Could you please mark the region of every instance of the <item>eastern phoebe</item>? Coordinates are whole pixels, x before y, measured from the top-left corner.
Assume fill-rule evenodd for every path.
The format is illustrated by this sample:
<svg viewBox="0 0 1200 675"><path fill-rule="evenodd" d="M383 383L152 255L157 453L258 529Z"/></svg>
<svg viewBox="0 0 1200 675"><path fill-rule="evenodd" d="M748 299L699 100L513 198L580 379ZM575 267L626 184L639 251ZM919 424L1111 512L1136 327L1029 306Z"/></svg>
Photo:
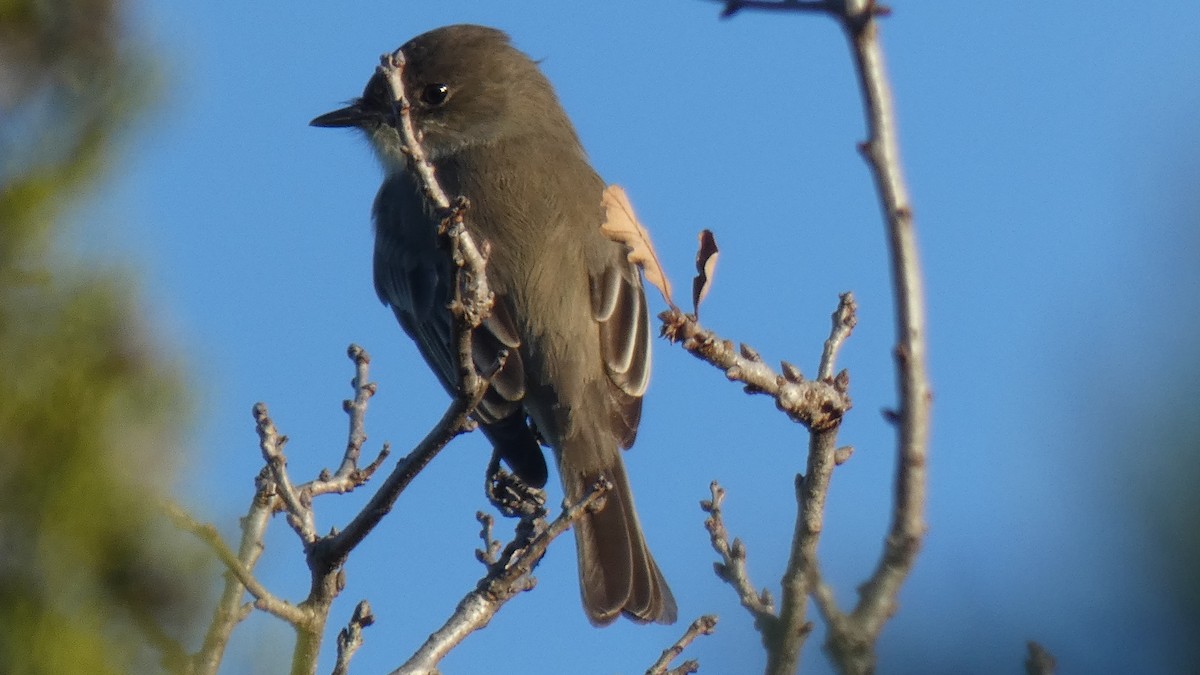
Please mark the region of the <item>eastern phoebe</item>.
<svg viewBox="0 0 1200 675"><path fill-rule="evenodd" d="M511 45L506 33L482 26L456 25L432 30L405 43L405 87L411 98L413 122L445 192L469 198L468 222L476 238L492 246L486 274L496 297L494 311L474 335L475 364L487 368L503 348L509 354L474 415L499 455L525 482L541 487L548 476L538 436L554 450L566 498L577 502L602 475L613 484L602 510L584 515L575 525L581 592L586 616L596 625L610 624L620 613L638 622L675 622L676 603L643 538L620 452L634 443L650 369L650 326L640 276L622 246L601 235L603 181L590 166L575 131L550 84L531 59ZM398 132L391 126L392 98L386 81L377 73L352 105L313 119L312 126L355 127L366 133L387 174L372 207L375 227L374 280L377 291L448 391L453 392L458 378L449 305L453 275L447 254L438 248L437 220L415 177L408 174Z"/></svg>

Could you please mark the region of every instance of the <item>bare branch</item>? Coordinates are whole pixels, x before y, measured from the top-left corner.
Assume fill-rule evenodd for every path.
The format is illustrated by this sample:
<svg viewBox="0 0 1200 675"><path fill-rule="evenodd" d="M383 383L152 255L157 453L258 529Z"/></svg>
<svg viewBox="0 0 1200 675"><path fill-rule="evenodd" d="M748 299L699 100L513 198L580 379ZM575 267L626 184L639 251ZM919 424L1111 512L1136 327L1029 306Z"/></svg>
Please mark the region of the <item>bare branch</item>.
<svg viewBox="0 0 1200 675"><path fill-rule="evenodd" d="M811 594L830 627L825 647L841 672L872 673L875 666L875 643L884 623L894 614L899 590L912 567L925 532L924 511L931 394L925 359L924 293L910 202L901 170L892 99L875 18L889 12L873 0L725 0L724 17L745 9L757 9L824 13L838 19L850 42L862 93L869 138L859 146L871 169L886 222L897 317L898 343L895 350L900 408L889 415L899 428L897 477L890 529L878 567L861 589L857 608L848 615L838 611L830 589L821 582L815 547L821 530L825 497L833 467L849 459L850 448L836 448L836 424L829 427L808 423L811 434L807 473L797 480L798 514L792 552L785 578L779 623L780 639L796 648L777 650L769 647L768 673L794 672L808 624L803 620L807 594ZM732 343L718 344L708 336L697 344L692 327L664 314L664 334L682 336L689 351L727 370L726 374L767 392L760 360L752 357L758 372L746 379L746 369L732 361ZM825 344L818 377L844 392L847 380L844 372L833 377L837 351L854 326L854 298L846 293L834 317L833 331ZM787 380L797 379L785 364ZM789 412L793 419L805 421L797 412ZM757 356L743 348L745 357Z"/></svg>
<svg viewBox="0 0 1200 675"><path fill-rule="evenodd" d="M745 383L747 393L765 394L775 399L777 407L795 421L814 431L836 428L843 416L853 406L848 395L848 376L830 380L805 380L799 370L789 364L785 366L783 375L778 374L761 360L757 352L745 345L738 351L731 342L702 327L696 319L672 308L659 314L662 334L673 342L680 342L684 348L698 358L724 371L729 379Z"/></svg>
<svg viewBox="0 0 1200 675"><path fill-rule="evenodd" d="M369 372L370 356L363 348L355 344L350 344L347 355L355 362L356 370L352 384L355 394L354 399L345 401L344 406L349 416L349 437L343 461L336 475L344 475L352 472L357 466L362 447L367 438L365 430L365 415L369 399L375 394L377 386L369 381Z"/></svg>
<svg viewBox="0 0 1200 675"><path fill-rule="evenodd" d="M926 472L932 397L926 362L925 313L923 284L909 194L902 174L892 95L886 73L882 46L878 37L877 8L872 1L859 1L853 9L847 8L840 17L851 46L861 87L868 125L868 140L860 146L873 173L887 227L895 299L898 342L895 350L899 396L898 463L891 524L878 567L860 591L859 602L852 614L855 631L850 634L831 629L826 647L843 668L852 672L864 672L875 669L874 644L885 622L894 614L900 588L911 570L925 533Z"/></svg>
<svg viewBox="0 0 1200 675"><path fill-rule="evenodd" d="M662 653L659 659L646 671L646 675L686 675L697 672L700 664L695 660L688 660L675 669L668 670L670 663L681 654L688 645L701 635L709 635L714 632L717 621L716 615L705 615L692 622L682 637Z"/></svg>
<svg viewBox="0 0 1200 675"><path fill-rule="evenodd" d="M344 555L332 562L330 556L322 554L330 550L329 542L337 537L335 532L323 538L317 535L312 500L314 495L332 492L346 492L366 482L388 454L389 448L385 445L378 458L362 470L357 465L365 438L365 414L368 401L377 388L368 381L369 355L360 347L352 344L347 353L355 363L356 373L352 383L356 396L342 405L350 417L348 441L337 473L331 477L326 470L315 480L296 488L289 477L282 449L287 439L279 434L263 403L255 404L254 412L263 455L267 465L260 477L260 493L269 495L267 502L272 510L284 510L289 524L304 543L311 575L311 583L308 597L296 607L298 612L289 617L282 615L258 598L253 605L287 619L296 630L297 638L293 654L292 671L298 673L315 672L323 634L333 600L345 585L344 573L340 568ZM252 594L259 596L253 588L248 587Z"/></svg>
<svg viewBox="0 0 1200 675"><path fill-rule="evenodd" d="M288 441L287 437L279 434L265 404L260 401L253 406L252 412L256 422L256 427L260 440L260 448L272 482L274 483L276 496L282 501L283 509L287 515L287 521L306 546L310 545L317 537L311 501L303 498L299 490L295 488L287 472L287 459L282 450Z"/></svg>
<svg viewBox="0 0 1200 675"><path fill-rule="evenodd" d="M194 534L209 546L238 581L255 599L254 606L292 624L304 622L307 617L303 610L275 596L258 581L238 556L228 546L213 525L197 521L176 504L167 503L166 512L179 528Z"/></svg>
<svg viewBox="0 0 1200 675"><path fill-rule="evenodd" d="M857 306L853 293L847 292L839 295L839 304L832 316L833 327L830 336L825 342L818 373L818 379L825 380L834 378L837 355L845 341L850 335L857 323Z"/></svg>
<svg viewBox="0 0 1200 675"><path fill-rule="evenodd" d="M497 562L502 546L500 541L493 539L492 534L494 523L492 516L482 511L477 511L476 518L481 524L481 529L480 536L483 542L484 548L476 550L476 558L482 563L489 568Z"/></svg>
<svg viewBox="0 0 1200 675"><path fill-rule="evenodd" d="M768 648L768 673L795 673L803 645L812 630L812 624L806 619L808 595L813 594L827 621L840 620L840 615L832 598L832 591L821 582L817 547L823 527L825 504L834 467L849 458L849 449L836 447L838 427L810 431L809 448L805 474L796 476L797 514L789 562L782 581L779 617L763 634ZM840 296L838 307L832 315L831 332L825 343L819 369L822 379L832 379L837 353L856 323L856 305L852 294L848 292ZM834 381L844 388L849 379L843 370Z"/></svg>
<svg viewBox="0 0 1200 675"><path fill-rule="evenodd" d="M463 216L467 206L465 198L460 198L452 201L441 186L416 134L411 115L411 107L403 85L404 53L399 49L391 54L382 56L378 72L385 76L392 94L396 127L410 161L409 166L419 179L426 197L442 214L442 228L451 245L451 252L460 277L455 291L465 294L464 298L458 298L459 310L472 327L478 326L490 312L493 299L485 272L486 257L476 245L465 224ZM473 370L467 366L472 363L471 352L467 350L465 360L460 360L464 370ZM471 380L472 385L486 387L486 383ZM460 345L460 357L464 355Z"/></svg>
<svg viewBox="0 0 1200 675"><path fill-rule="evenodd" d="M349 671L349 661L362 644L362 630L374 623L375 618L367 601L363 600L358 603L347 626L340 631L337 637L337 658L332 675L346 675Z"/></svg>
<svg viewBox="0 0 1200 675"><path fill-rule="evenodd" d="M742 604L751 614L760 631L774 623L776 619L774 603L768 591L758 592L750 580L746 565L746 549L739 539L730 540L728 532L724 524L722 507L725 494L724 489L714 480L710 485L711 499L702 501L701 508L710 515L705 522L713 548L721 558L723 562L714 564L714 569L718 577L734 587Z"/></svg>
<svg viewBox="0 0 1200 675"><path fill-rule="evenodd" d="M443 234L449 241L456 274L455 297L450 307L456 330L456 349L460 364L458 393L439 422L407 457L403 458L363 509L342 531L325 538L310 550L310 567L317 573L338 568L349 553L391 509L399 495L412 480L447 443L460 433L473 427L470 416L486 391L489 382L473 366L472 331L486 319L494 300L485 275L486 260L467 231L464 221L466 205L461 200L452 204L441 187L417 137L413 125L410 106L403 84L404 54L398 50L392 54L381 57L380 73L384 74L391 89L396 128L401 137L412 170L419 178L426 196L443 214ZM356 377L356 389L362 386L363 378ZM365 372L365 365L356 360Z"/></svg>
<svg viewBox="0 0 1200 675"><path fill-rule="evenodd" d="M484 627L504 604L519 593L533 588L536 582L532 575L533 570L543 557L550 543L564 532L589 509L599 508L600 501L612 485L605 481L594 485L578 503L564 506L562 513L547 526L544 520L544 513L530 517L522 517L517 527L517 535L497 561L489 566L488 574L479 581L476 588L461 600L454 613L441 628L434 632L406 663L394 671L393 675L425 675L437 672L437 664L471 633Z"/></svg>
<svg viewBox="0 0 1200 675"><path fill-rule="evenodd" d="M318 541L310 551L310 566L314 571L321 570L329 571L339 567L350 553L373 529L391 509L398 498L420 471L455 437L467 426L469 414L477 404L482 395L482 390L470 399L455 398L439 422L409 454L400 461L363 508L341 532L332 534Z"/></svg>
<svg viewBox="0 0 1200 675"><path fill-rule="evenodd" d="M356 365L355 375L351 382L354 392L354 398L343 401L343 407L349 418L349 429L347 446L338 469L331 477L326 470L318 478L303 485L299 489L301 496L309 501L316 496L329 493L347 493L366 483L390 453L390 447L386 442L376 458L366 467L359 467L362 448L367 438L365 430L365 417L369 400L377 392L377 385L369 380L370 355L357 344L350 344L347 354Z"/></svg>
<svg viewBox="0 0 1200 675"><path fill-rule="evenodd" d="M849 406L847 372L832 375L837 353L856 322L853 294L842 294L820 362L820 381L806 381L798 368L784 361L781 376L774 373L755 350L745 345L736 353L731 342L724 341L699 326L695 318L665 311L660 317L664 323L663 332L673 339L682 339L684 347L703 360L725 369L728 377L747 383L747 390L776 396L777 406L810 429L810 441L806 474L796 478L797 515L790 559L782 581L781 603L777 615L768 592L758 593L747 577L744 545L737 539L730 543L722 521L720 508L725 492L714 482L711 487L713 499L702 503L702 508L711 514L706 523L714 548L723 560L715 566L716 574L735 588L741 602L753 615L768 654L768 673L795 673L803 645L813 627L806 617L808 594L820 591L829 601L823 611L828 620L837 612L831 590L821 585L817 546L823 526L824 507L834 466L849 458L850 449L836 447L840 419Z"/></svg>
<svg viewBox="0 0 1200 675"><path fill-rule="evenodd" d="M355 398L344 405L351 417L348 444L338 471L333 477L324 472L320 478L296 489L287 474L283 447L287 439L278 432L263 403L255 404L254 413L266 467L260 475L254 522L258 549L267 520L274 510L286 511L289 523L305 543L312 580L308 597L297 606L273 597L230 557L217 550L236 577L237 586L228 585L201 656L196 657L208 673L216 670L233 625L246 616L239 604L243 584L256 598L253 606L285 619L296 628L297 637L292 666L294 672L315 672L322 636L332 602L346 584L341 566L349 553L383 517L406 486L443 446L470 424L467 417L483 392L477 388L471 398L457 397L441 421L409 456L402 460L344 532L317 538L311 498L316 494L353 489L372 475L389 451L387 444L372 465L360 470L357 465L365 435L365 413L368 399L375 393L375 385L367 381L369 354L353 344L348 353L356 363ZM207 539L207 532L192 529ZM251 541L243 537L243 549Z"/></svg>
<svg viewBox="0 0 1200 675"><path fill-rule="evenodd" d="M817 547L823 527L824 508L835 462L837 428L810 434L806 474L796 476L797 514L789 562L782 580L780 611L775 633L768 637L768 673L795 673L798 664L800 652L813 627L806 617L808 596L819 582L819 561L817 555Z"/></svg>
<svg viewBox="0 0 1200 675"><path fill-rule="evenodd" d="M219 668L226 646L234 628L247 616L252 606L241 602L246 588L232 571L225 573L225 585L200 649L193 657L195 675L215 675ZM264 548L263 543L266 528L272 513L271 504L274 500L274 484L265 478L266 469L257 481L258 485L247 514L240 521L242 534L237 557L245 571L252 572Z"/></svg>
<svg viewBox="0 0 1200 675"><path fill-rule="evenodd" d="M441 214L440 234L446 238L454 267L454 295L449 307L454 325L455 349L460 367L457 394L442 418L415 449L396 466L369 501L342 531L317 539L310 508L312 492L297 496L287 479L281 452L267 458L280 483L281 497L289 512L289 521L303 537L312 578L309 595L302 605L312 613L308 622L296 628L298 636L292 664L293 672L314 672L322 634L333 600L345 585L343 565L347 557L391 509L401 493L442 448L458 434L475 428L471 415L487 389L489 380L475 368L472 344L473 331L488 317L494 301L485 272L487 251L481 252L468 232L463 216L468 206L463 198L451 202L442 190L414 132L410 106L403 85L404 54L399 51L382 57L379 72L384 75L391 90L395 124L404 146L412 174L418 176L427 199ZM352 347L349 355L356 361L355 399L346 406L351 417L350 436L340 472L353 477L365 435L362 425L367 400L375 390L366 380L368 359L365 353ZM500 363L487 366L492 370L501 367ZM381 457L367 469L378 466Z"/></svg>
<svg viewBox="0 0 1200 675"><path fill-rule="evenodd" d="M392 53L381 56L377 72L385 76L392 95L392 105L395 122L394 126L401 137L404 151L410 159L410 167L418 177L427 199L438 209L448 211L451 207L451 201L441 186L417 136L411 115L411 106L403 82L403 75L407 60L401 48Z"/></svg>

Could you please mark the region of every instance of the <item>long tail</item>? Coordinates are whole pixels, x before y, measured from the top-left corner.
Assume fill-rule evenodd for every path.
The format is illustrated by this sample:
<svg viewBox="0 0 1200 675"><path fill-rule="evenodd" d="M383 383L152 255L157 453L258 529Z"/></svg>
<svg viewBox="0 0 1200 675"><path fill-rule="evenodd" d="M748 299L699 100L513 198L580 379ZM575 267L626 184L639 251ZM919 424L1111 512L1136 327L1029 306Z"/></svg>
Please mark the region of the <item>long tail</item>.
<svg viewBox="0 0 1200 675"><path fill-rule="evenodd" d="M645 543L634 506L633 497L619 452L614 446L607 467L601 470L578 470L574 468L570 448L560 456L560 472L568 501L577 501L603 475L614 487L605 495L605 505L601 510L585 514L574 524L582 602L590 621L597 626L610 625L621 613L637 622L673 623L677 617L676 601Z"/></svg>

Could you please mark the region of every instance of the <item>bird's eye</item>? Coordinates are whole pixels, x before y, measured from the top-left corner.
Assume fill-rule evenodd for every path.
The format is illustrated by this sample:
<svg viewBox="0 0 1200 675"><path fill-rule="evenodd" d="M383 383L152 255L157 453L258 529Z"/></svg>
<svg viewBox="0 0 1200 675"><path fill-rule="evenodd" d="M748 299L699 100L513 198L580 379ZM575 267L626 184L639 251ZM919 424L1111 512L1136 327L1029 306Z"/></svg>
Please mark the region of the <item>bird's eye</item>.
<svg viewBox="0 0 1200 675"><path fill-rule="evenodd" d="M442 83L433 83L425 86L420 93L420 100L424 103L431 106L439 106L447 100L449 93L449 89L447 85Z"/></svg>

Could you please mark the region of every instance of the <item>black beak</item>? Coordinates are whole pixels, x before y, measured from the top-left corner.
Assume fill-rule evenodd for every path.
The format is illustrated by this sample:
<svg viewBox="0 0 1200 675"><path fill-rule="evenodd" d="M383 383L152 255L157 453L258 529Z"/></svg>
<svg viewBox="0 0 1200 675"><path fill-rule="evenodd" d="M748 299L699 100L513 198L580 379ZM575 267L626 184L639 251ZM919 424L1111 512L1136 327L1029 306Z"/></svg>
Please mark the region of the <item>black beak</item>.
<svg viewBox="0 0 1200 675"><path fill-rule="evenodd" d="M344 127L360 127L371 116L362 109L360 102L356 101L351 105L319 116L310 121L310 126L331 128Z"/></svg>

